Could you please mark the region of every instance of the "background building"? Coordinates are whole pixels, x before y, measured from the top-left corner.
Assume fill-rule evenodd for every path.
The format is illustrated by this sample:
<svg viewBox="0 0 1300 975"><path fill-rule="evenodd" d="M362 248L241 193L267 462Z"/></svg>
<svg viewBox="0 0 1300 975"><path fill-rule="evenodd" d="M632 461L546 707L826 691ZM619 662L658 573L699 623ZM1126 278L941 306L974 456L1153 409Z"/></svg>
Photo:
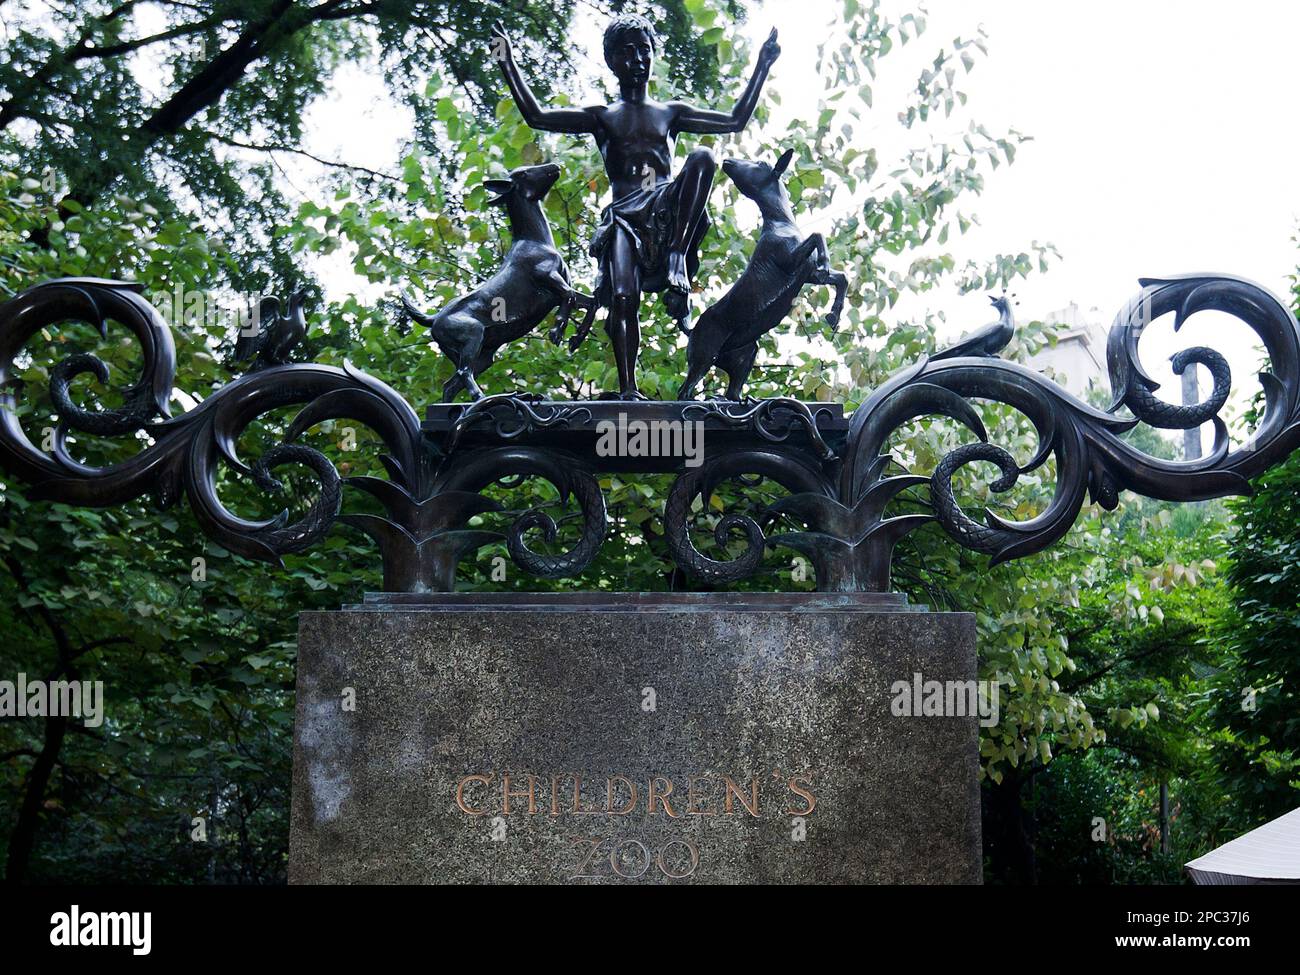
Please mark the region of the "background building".
<svg viewBox="0 0 1300 975"><path fill-rule="evenodd" d="M1052 371L1060 383L1078 398L1086 399L1090 385L1107 390L1106 345L1109 328L1104 322L1102 314L1096 306L1083 311L1075 301L1065 307L1038 317L1044 322L1062 324L1065 328L1056 345L1043 348L1029 360L1030 367L1040 371Z"/></svg>

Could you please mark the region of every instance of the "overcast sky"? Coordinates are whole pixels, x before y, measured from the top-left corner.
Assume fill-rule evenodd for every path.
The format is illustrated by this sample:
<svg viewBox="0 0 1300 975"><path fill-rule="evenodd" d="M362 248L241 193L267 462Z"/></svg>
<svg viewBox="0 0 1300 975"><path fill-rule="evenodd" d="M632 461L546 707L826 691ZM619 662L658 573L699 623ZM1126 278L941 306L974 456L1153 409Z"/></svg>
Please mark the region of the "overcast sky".
<svg viewBox="0 0 1300 975"><path fill-rule="evenodd" d="M958 134L971 117L996 130L1012 127L1033 137L1012 166L998 169L974 207L983 224L952 245L958 260L1026 249L1031 240L1051 241L1063 256L1051 271L1016 285L1022 317L1037 317L1074 301L1108 322L1136 288L1137 277L1212 270L1248 276L1285 297L1298 254L1293 238L1300 209L1300 127L1294 121L1300 4L1247 0L1226 4L1199 0L929 0L929 30L921 39L882 61L876 99L882 144L910 137L890 120L921 67L953 36L971 37L982 23L991 52L960 85L970 97L967 115L946 123ZM783 52L771 79L782 91L782 112L813 113L822 87L814 69L816 44L834 36L840 0L770 0L756 7L746 30L757 42L773 23L780 29ZM316 142L352 161L389 167L392 145L404 128L401 112L382 106L382 92L353 78L340 87L344 93L319 107ZM1253 372L1252 335L1220 315L1197 316L1180 339L1154 328L1144 340L1144 359L1158 379L1169 351L1210 338L1228 353L1240 381ZM953 287L900 307L900 315L943 310L953 335L990 318L983 298L958 296ZM886 2L886 10L912 9L912 4ZM596 66L599 51L586 52Z"/></svg>
<svg viewBox="0 0 1300 975"><path fill-rule="evenodd" d="M1300 4L1245 0L1231 4L1189 0L1054 0L931 0L928 32L891 66L894 55L882 62L882 82L907 84L943 42L985 26L990 54L961 85L970 96L969 113L995 131L1011 126L1035 139L1021 148L1015 165L998 169L975 207L983 224L953 246L960 258L1019 251L1034 239L1055 243L1063 256L1051 271L1017 284L1021 315L1038 316L1075 301L1109 321L1136 288L1136 278L1183 272L1218 271L1240 274L1286 296L1299 254L1293 239L1300 210L1300 127L1290 122L1297 87L1295 38L1300 36ZM1212 338L1226 348L1241 380L1254 368L1253 335L1224 316L1203 315L1175 339L1171 329L1153 330L1147 362L1172 380L1160 361L1175 348ZM827 0L765 4L749 27L756 36L769 19L780 26L790 59L777 67L783 91L804 74L794 63L824 35L809 10L819 3L831 16L840 5ZM986 310L952 290L923 297L921 305L946 312L954 333L983 320Z"/></svg>

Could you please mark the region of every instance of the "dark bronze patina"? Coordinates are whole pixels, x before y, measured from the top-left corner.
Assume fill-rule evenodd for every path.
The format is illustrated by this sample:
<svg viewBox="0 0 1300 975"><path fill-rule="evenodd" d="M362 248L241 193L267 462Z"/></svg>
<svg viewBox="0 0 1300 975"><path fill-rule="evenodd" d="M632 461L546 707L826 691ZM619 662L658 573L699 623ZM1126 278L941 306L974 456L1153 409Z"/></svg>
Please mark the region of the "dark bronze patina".
<svg viewBox="0 0 1300 975"><path fill-rule="evenodd" d="M787 546L809 557L822 592L887 591L892 547L910 530L933 521L959 544L1002 561L1039 552L1069 531L1087 498L1114 509L1122 489L1164 500L1192 501L1249 492L1249 481L1300 446L1300 326L1283 303L1256 284L1224 275L1142 280L1142 291L1116 317L1107 351L1115 402L1109 412L1092 408L1025 366L985 355L922 360L892 377L846 419L838 406L769 399L753 405L685 402L538 402L507 395L431 407L424 422L390 386L357 370L312 364L276 365L239 377L181 416L168 416L176 361L169 326L133 285L93 279L64 279L32 287L0 307L0 467L29 486L30 497L94 506L116 505L149 492L165 507L184 494L204 531L232 552L275 562L322 539L337 520L367 533L381 549L385 591L415 593L453 590L458 561L503 538L513 561L527 573L549 578L579 574L593 561L607 533L605 502L596 476L609 470L677 473L665 507L664 530L672 557L691 576L717 586L757 572L766 546ZM1177 322L1208 308L1233 314L1256 332L1270 355L1272 370L1261 374L1266 409L1250 443L1232 449L1220 413L1232 381L1226 361L1207 347L1187 349L1173 358L1177 372L1197 362L1211 370L1216 386L1205 402L1189 407L1165 403L1137 358L1137 337L1157 317L1172 312ZM143 349L144 365L117 409L90 409L72 402L69 384L81 372L108 383L108 366L91 354L70 355L51 371L50 394L61 417L49 452L36 448L19 425L14 361L33 337L70 320L127 326ZM952 476L964 464L984 460L1000 469L993 490L1005 490L1054 458L1056 493L1044 511L1024 523L968 516L953 497ZM270 471L284 464L306 465L321 484L317 499L301 517L249 521L230 512L216 496L217 469L222 460L270 493L278 489ZM703 463L690 467L675 457L610 458L596 450L599 425L620 415L640 421L704 424ZM558 539L557 521L544 509L528 510L499 532L470 524L478 515L490 520L501 505L480 493L491 484L529 477L545 478L578 507L577 541L554 555L533 546ZM388 477L341 477L324 454L294 441L315 424L342 417L363 422L383 440ZM692 542L693 505L727 481L749 486L762 478L781 486L788 496L755 510L725 513L713 528L718 542L737 534L744 548L736 558L712 558ZM889 440L901 426L931 413L956 418L975 438L946 455L929 476L890 470ZM1216 444L1203 458L1180 463L1148 456L1121 436L1140 422L1173 430L1213 423ZM1038 450L1023 463L989 441L971 399L1007 403L1029 418L1038 432ZM102 436L147 436L150 445L129 459L100 469L71 457L66 439L71 431ZM234 446L253 419L289 405L303 406L280 443L246 466ZM340 513L344 486L379 500L386 514ZM886 506L912 488L918 510L890 516ZM768 534L779 518L803 527Z"/></svg>
<svg viewBox="0 0 1300 975"><path fill-rule="evenodd" d="M806 282L835 286L829 324L838 322L847 286L819 235L800 236L781 180L790 152L774 165L728 160L725 172L761 209L765 222L745 274L690 332L688 374L676 402L646 402L637 390L638 305L642 291L662 292L682 327L714 174L713 155L697 149L674 179L670 151L678 134L736 132L747 124L779 48L772 32L742 98L729 114L648 98L655 37L646 20L623 15L605 33L605 55L621 84L618 102L584 109L542 110L520 75L504 33L496 39L508 83L525 120L536 129L593 135L604 157L615 197L592 244L600 274L592 299L575 290L552 239L540 202L560 174L556 165L526 167L488 184L509 214L513 240L502 268L478 289L428 317L407 302L408 313L427 327L457 370L424 419L390 386L354 368L287 362L307 331L299 295L282 318L272 299L262 305L270 321L236 348L257 365L178 417L169 415L176 354L169 325L133 284L99 279L64 279L34 286L0 306L0 466L38 498L91 506L113 506L151 492L161 507L185 497L204 532L234 553L273 562L316 543L339 521L367 534L380 548L386 592L425 593L454 590L458 562L501 540L520 569L545 579L579 575L595 560L608 530L601 474L676 474L665 504L662 531L675 564L704 585L726 585L758 572L767 546L784 546L808 556L823 593L887 592L893 546L910 531L933 521L958 544L1001 561L1040 551L1067 533L1087 499L1113 510L1123 489L1163 500L1193 501L1249 492L1248 481L1300 447L1300 325L1282 301L1250 281L1220 274L1147 279L1114 321L1107 350L1113 402L1105 411L1088 406L1045 377L998 356L1015 331L1009 302L995 298L999 320L891 377L846 418L842 406L783 398L739 403L759 338L783 320ZM1228 363L1214 350L1197 346L1173 356L1176 374L1200 363L1214 378L1211 395L1195 406L1165 403L1138 359L1138 337L1155 318L1173 313L1176 327L1202 309L1227 312L1255 330L1269 354L1262 419L1249 443L1233 449L1221 413L1232 387ZM570 345L581 344L597 306L603 306L618 366L621 399L571 402L510 395L484 396L476 381L501 345L522 337L559 309L550 337L557 343L575 306L587 312ZM18 420L16 363L28 342L68 321L124 325L142 346L143 368L116 408L88 408L73 401L72 383L82 373L109 384L109 366L89 352L66 356L50 371L50 395L60 419L46 450L33 445ZM999 469L992 490L1004 491L1053 459L1056 493L1043 511L1025 522L970 517L957 503L951 480L961 466L982 461ZM320 486L303 515L250 521L228 510L217 496L217 470L222 461L270 494L279 490L271 471L288 463L308 467ZM383 440L386 477L343 477L324 454L296 441L319 422L345 418L366 424ZM973 434L926 474L903 471L890 459L890 442L900 428L927 414L953 417ZM1139 423L1169 429L1215 428L1215 445L1205 456L1177 464L1145 454L1122 436ZM613 423L700 433L698 456L610 453L601 446ZM559 507L577 504L565 544L553 513L540 507L507 517L486 488L536 476L556 486ZM1024 463L990 441L972 400L1009 404L1033 422L1039 446ZM786 495L747 510L721 512L711 526L716 544L740 553L716 558L695 546L693 531L726 481L743 491L764 480ZM280 443L245 465L235 446L252 420L288 406L301 406ZM130 459L104 467L88 466L68 451L71 432L147 443ZM726 399L700 403L684 399L714 364L731 376ZM345 487L371 496L385 513L341 512ZM887 510L906 491L912 503L901 513ZM474 403L449 402L464 388Z"/></svg>
<svg viewBox="0 0 1300 975"><path fill-rule="evenodd" d="M997 320L961 337L957 342L931 356L932 361L968 356L978 356L995 357L1006 347L1014 336L1015 324L1010 299L1004 295L989 298L999 316Z"/></svg>
<svg viewBox="0 0 1300 975"><path fill-rule="evenodd" d="M640 341L639 308L642 292L664 292L666 308L682 329L687 329L691 280L698 266L698 248L709 226L707 205L717 166L711 151L697 148L688 156L675 178L672 173L672 149L680 133L721 134L742 131L751 118L770 68L781 52L774 29L760 50L756 68L742 96L730 113L704 109L682 102L658 102L648 95L657 42L652 25L640 15L624 14L611 21L604 36L604 58L619 82L619 99L612 104L573 109L543 109L520 73L504 30L498 27L497 52L511 93L527 125L542 131L593 136L604 160L613 196L590 248L600 270L594 296L607 311L605 326L613 347L622 399L640 399L635 372Z"/></svg>
<svg viewBox="0 0 1300 975"><path fill-rule="evenodd" d="M291 361L295 350L305 338L307 329L305 313L306 293L299 289L289 297L287 310L282 314L279 298L265 295L259 302L256 320L241 328L232 355L236 363L248 363L247 368L251 370L286 364Z"/></svg>
<svg viewBox="0 0 1300 975"><path fill-rule="evenodd" d="M824 237L815 233L804 238L796 225L791 203L781 179L794 153L789 149L773 165L728 159L722 167L744 196L758 203L763 219L760 235L745 271L731 289L701 315L690 335L687 353L688 373L678 393L679 401L692 398L696 384L714 364L729 375L725 399L739 400L757 354L759 338L784 321L804 284L832 285L835 290L834 303L824 319L834 330L838 325L849 281L842 272L832 269Z"/></svg>
<svg viewBox="0 0 1300 975"><path fill-rule="evenodd" d="M554 163L517 169L506 179L487 180L485 186L496 195L489 203L506 208L513 240L502 267L476 290L451 302L433 316L423 315L405 295L402 300L407 314L431 332L438 347L457 369L442 391L444 401L452 401L463 388L475 400L484 396L476 378L492 364L497 349L528 334L558 307L557 319L549 337L558 344L574 306L588 309L572 346L574 351L589 328L596 307L591 298L573 289L565 262L557 250L541 202L561 172Z"/></svg>

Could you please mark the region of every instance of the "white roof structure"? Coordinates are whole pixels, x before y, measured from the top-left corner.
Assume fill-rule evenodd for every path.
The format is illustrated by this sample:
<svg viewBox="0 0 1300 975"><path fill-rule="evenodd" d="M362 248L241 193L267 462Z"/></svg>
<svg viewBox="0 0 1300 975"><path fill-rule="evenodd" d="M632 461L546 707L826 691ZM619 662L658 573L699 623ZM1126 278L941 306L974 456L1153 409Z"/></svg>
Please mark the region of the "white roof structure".
<svg viewBox="0 0 1300 975"><path fill-rule="evenodd" d="M1186 868L1194 883L1203 885L1300 884L1300 808L1263 825L1186 864Z"/></svg>

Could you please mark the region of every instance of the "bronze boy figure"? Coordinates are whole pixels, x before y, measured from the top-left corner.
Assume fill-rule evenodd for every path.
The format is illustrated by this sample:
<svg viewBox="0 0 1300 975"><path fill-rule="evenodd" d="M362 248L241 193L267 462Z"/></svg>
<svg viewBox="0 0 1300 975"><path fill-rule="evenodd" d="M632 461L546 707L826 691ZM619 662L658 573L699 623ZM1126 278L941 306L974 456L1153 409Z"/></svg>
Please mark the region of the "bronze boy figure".
<svg viewBox="0 0 1300 975"><path fill-rule="evenodd" d="M622 399L644 398L636 388L636 366L640 337L638 309L642 292L663 292L666 309L684 330L688 315L691 278L699 267L698 246L709 226L707 204L717 165L710 150L694 149L674 179L671 168L673 144L680 133L728 133L741 131L751 118L770 68L781 52L774 29L760 50L755 71L741 97L730 113L698 108L682 102L662 103L647 97L657 39L651 23L640 15L624 14L612 19L604 35L604 58L619 81L620 97L614 104L574 109L542 109L519 72L507 36L498 24L496 49L514 100L528 125L541 131L593 135L604 160L614 201L606 210L590 247L599 269L595 297L608 310L605 325L613 346Z"/></svg>

